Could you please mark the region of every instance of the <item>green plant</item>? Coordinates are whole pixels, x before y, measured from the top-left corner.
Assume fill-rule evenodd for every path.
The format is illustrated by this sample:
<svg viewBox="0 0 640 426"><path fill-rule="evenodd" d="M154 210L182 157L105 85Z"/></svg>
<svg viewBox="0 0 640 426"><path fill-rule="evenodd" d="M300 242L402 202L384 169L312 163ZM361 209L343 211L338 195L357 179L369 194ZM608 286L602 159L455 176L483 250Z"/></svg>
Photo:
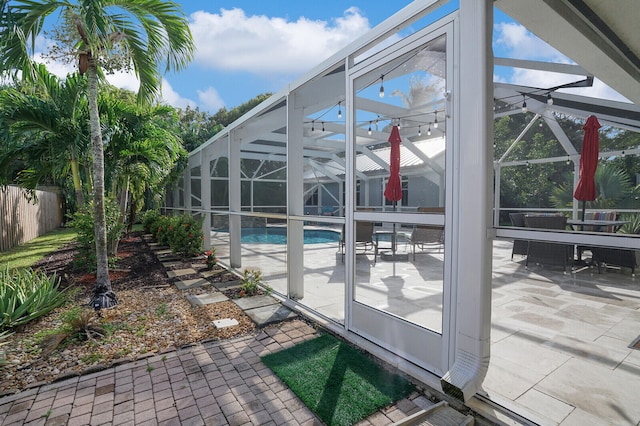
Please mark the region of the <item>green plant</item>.
<svg viewBox="0 0 640 426"><path fill-rule="evenodd" d="M43 414L42 415L41 417L48 419L50 416L52 412L52 411L50 408L48 411Z"/></svg>
<svg viewBox="0 0 640 426"><path fill-rule="evenodd" d="M74 214L72 219L69 223L70 226L77 230L78 235L77 240L79 244L78 251L78 256L73 263L77 266L88 266L95 267L97 263L96 260L94 226L94 215L93 200L86 204ZM107 222L107 247L109 256L115 256L117 252L117 246L125 227L120 221L120 210L116 201L112 199L106 199L105 210Z"/></svg>
<svg viewBox="0 0 640 426"><path fill-rule="evenodd" d="M197 218L189 214L185 214L180 216L176 216L174 221L170 224L168 240L171 250L175 253L188 258L195 256L201 253L203 248L203 233L202 229L203 217Z"/></svg>
<svg viewBox="0 0 640 426"><path fill-rule="evenodd" d="M167 316L169 315L168 308L166 303L161 303L157 308L156 306L155 312L158 317L162 317Z"/></svg>
<svg viewBox="0 0 640 426"><path fill-rule="evenodd" d="M94 312L85 308L75 307L60 315L63 323L61 328L54 333L44 338L41 343L42 353L41 357L46 357L52 353L63 341L69 338L75 338L81 341L89 340L93 341L96 338L101 338L105 336L106 332L103 328L95 323L96 316Z"/></svg>
<svg viewBox="0 0 640 426"><path fill-rule="evenodd" d="M263 281L262 272L258 270L254 269L245 269L243 272L243 277L241 287L241 296L249 295L253 295L257 293L260 286L264 285Z"/></svg>
<svg viewBox="0 0 640 426"><path fill-rule="evenodd" d="M153 234L157 231L157 226L156 224L162 216L158 210L147 210L142 217L142 225L145 232L149 232Z"/></svg>
<svg viewBox="0 0 640 426"><path fill-rule="evenodd" d="M627 234L640 234L640 214L627 214L629 215L624 215L619 219L629 221L629 223L625 224L620 228L619 232Z"/></svg>
<svg viewBox="0 0 640 426"><path fill-rule="evenodd" d="M151 372L155 369L154 368L153 366L149 364L148 366L147 364L147 369L146 367L147 372Z"/></svg>
<svg viewBox="0 0 640 426"><path fill-rule="evenodd" d="M169 245L169 240L170 235L173 231L174 227L173 221L174 223L175 221L174 217L162 216L157 222L156 230L154 234L157 241L159 245Z"/></svg>
<svg viewBox="0 0 640 426"><path fill-rule="evenodd" d="M43 315L60 306L66 301L66 293L58 289L59 281L55 274L49 277L43 272L33 270L29 268L21 270L12 270L6 265L4 269L0 271L0 330L17 327Z"/></svg>
<svg viewBox="0 0 640 426"><path fill-rule="evenodd" d="M213 247L208 251L204 252L205 258L205 262L207 269L208 270L212 270L217 263L217 259L215 255L216 251Z"/></svg>

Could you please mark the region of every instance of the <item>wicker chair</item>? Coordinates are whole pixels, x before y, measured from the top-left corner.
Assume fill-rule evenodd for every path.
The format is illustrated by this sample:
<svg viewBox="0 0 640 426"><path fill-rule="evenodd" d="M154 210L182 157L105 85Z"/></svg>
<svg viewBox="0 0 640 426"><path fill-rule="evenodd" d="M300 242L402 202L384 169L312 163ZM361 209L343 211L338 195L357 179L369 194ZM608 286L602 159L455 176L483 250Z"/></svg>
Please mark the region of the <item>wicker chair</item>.
<svg viewBox="0 0 640 426"><path fill-rule="evenodd" d="M573 266L573 245L535 241L529 241L525 266L527 268L530 262L546 265L554 265L563 266L566 273L567 267ZM525 223L527 228L548 229L566 229L566 217L562 215L535 215L527 214L525 217Z"/></svg>
<svg viewBox="0 0 640 426"><path fill-rule="evenodd" d="M513 243L511 258L513 260L514 255L519 255L526 256L528 249L529 240L514 240ZM509 216L513 227L526 227L524 218L527 213L510 213Z"/></svg>
<svg viewBox="0 0 640 426"><path fill-rule="evenodd" d="M599 273L602 273L603 265L611 265L630 268L632 277L635 276L635 267L638 266L638 260L636 251L632 250L610 248L594 247L590 247L593 257L592 256L593 262L597 265Z"/></svg>

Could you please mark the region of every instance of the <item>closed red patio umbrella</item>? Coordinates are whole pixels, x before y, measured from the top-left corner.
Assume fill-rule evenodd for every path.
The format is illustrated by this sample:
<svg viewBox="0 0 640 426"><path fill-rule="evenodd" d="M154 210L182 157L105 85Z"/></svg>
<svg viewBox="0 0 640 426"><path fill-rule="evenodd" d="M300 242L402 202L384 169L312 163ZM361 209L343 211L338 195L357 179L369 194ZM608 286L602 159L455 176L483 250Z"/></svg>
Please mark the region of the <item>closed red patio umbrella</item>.
<svg viewBox="0 0 640 426"><path fill-rule="evenodd" d="M584 134L581 154L580 159L580 175L578 184L574 192L574 198L579 201L582 201L582 215L581 220L584 220L585 214L585 207L586 201L592 201L596 199L596 192L595 175L598 164L599 152L599 137L598 130L601 126L596 117L592 115L587 120L583 128Z"/></svg>
<svg viewBox="0 0 640 426"><path fill-rule="evenodd" d="M398 128L397 126L393 126L390 136L388 140L391 146L390 157L390 174L384 193L386 199L394 202L394 209L396 202L402 199L402 190L399 173L400 169L400 147L401 139Z"/></svg>

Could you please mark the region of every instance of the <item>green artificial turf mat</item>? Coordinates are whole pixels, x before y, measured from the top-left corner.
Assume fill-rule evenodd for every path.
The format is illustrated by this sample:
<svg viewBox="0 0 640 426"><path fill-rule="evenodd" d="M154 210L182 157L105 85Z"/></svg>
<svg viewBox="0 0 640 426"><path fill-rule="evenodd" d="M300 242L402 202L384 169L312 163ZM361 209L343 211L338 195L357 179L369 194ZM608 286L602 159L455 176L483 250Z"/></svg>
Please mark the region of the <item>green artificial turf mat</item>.
<svg viewBox="0 0 640 426"><path fill-rule="evenodd" d="M365 418L379 409L409 395L414 389L410 382L398 375L386 370L364 354L329 334L325 334L285 350L262 357L263 362L317 415L328 425L351 425Z"/></svg>

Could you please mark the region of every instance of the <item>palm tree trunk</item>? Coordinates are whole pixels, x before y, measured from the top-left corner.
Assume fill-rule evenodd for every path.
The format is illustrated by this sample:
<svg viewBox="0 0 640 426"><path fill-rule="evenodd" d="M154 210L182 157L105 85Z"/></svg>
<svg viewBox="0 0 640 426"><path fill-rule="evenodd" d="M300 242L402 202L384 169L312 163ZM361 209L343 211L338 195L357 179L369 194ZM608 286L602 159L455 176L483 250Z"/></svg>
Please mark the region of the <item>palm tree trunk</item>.
<svg viewBox="0 0 640 426"><path fill-rule="evenodd" d="M108 271L108 253L105 206L104 171L104 158L102 138L97 100L98 92L96 63L91 58L87 71L89 112L90 116L90 126L93 158L94 192L94 230L96 247L97 267L97 278L92 299L90 303L94 309L108 308L118 304L117 298L112 289Z"/></svg>
<svg viewBox="0 0 640 426"><path fill-rule="evenodd" d="M78 163L75 157L72 152L71 159L71 166L72 176L76 200L77 208L80 208L84 203L84 198L80 176Z"/></svg>

